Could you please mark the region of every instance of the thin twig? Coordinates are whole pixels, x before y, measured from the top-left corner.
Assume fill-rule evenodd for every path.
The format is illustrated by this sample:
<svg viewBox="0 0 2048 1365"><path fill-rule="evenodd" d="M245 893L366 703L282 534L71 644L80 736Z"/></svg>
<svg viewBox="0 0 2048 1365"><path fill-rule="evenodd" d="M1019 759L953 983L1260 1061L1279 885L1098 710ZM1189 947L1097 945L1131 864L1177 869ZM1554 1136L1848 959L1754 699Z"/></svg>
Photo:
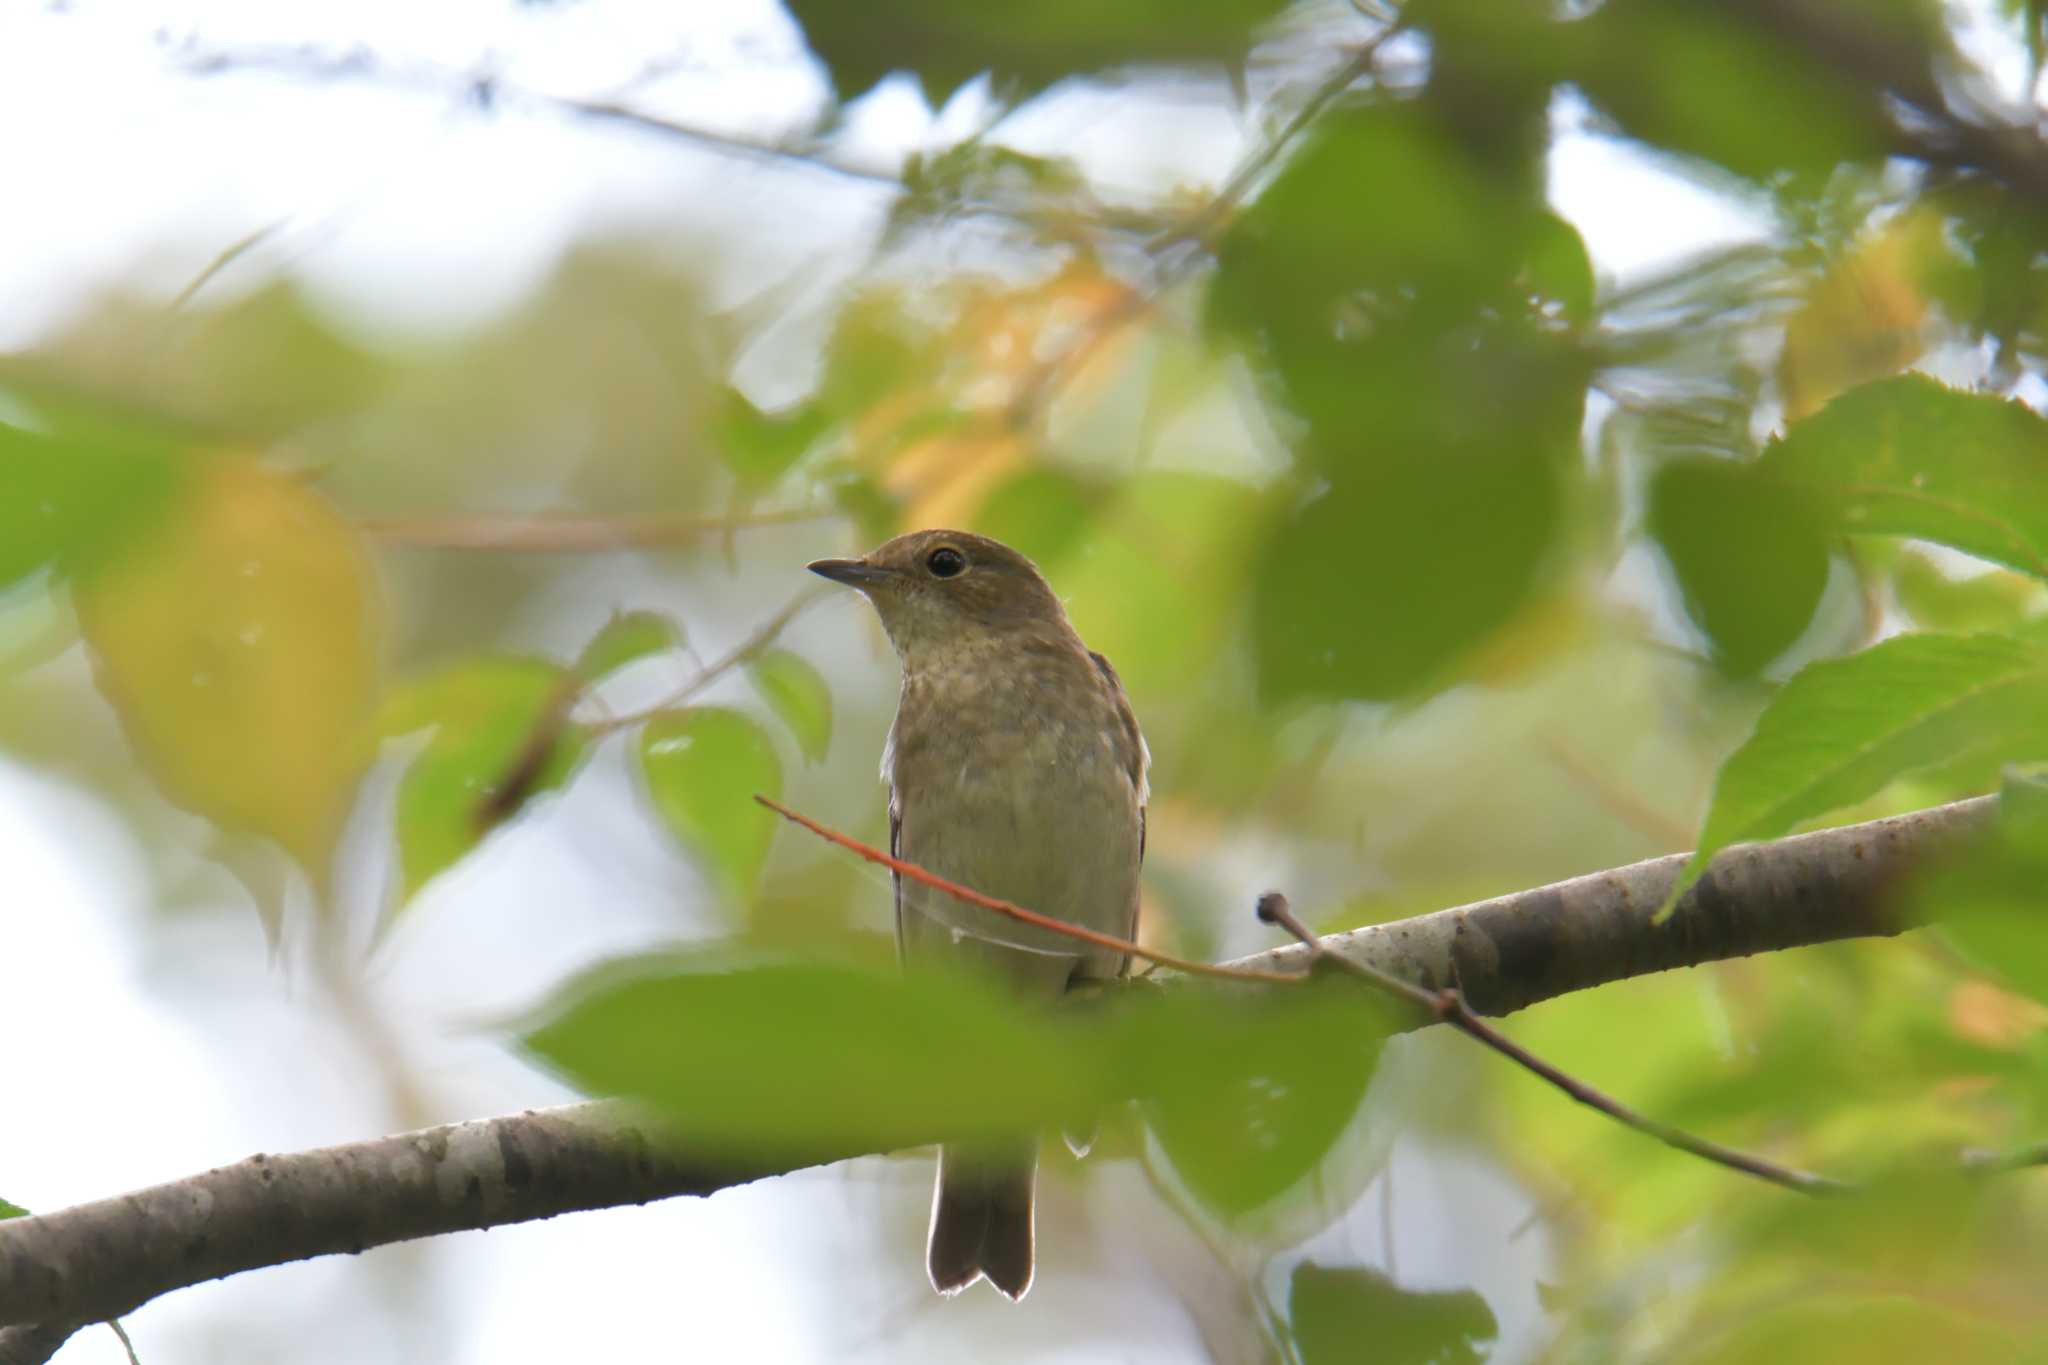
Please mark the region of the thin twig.
<svg viewBox="0 0 2048 1365"><path fill-rule="evenodd" d="M1405 30L1405 20L1397 19L1354 49L1350 57L1320 82L1280 130L1242 163L1200 210L1152 245L1155 253L1181 243L1193 243L1206 249L1212 247L1233 210L1245 199L1286 148L1350 87L1370 73L1382 46Z"/></svg>
<svg viewBox="0 0 2048 1365"><path fill-rule="evenodd" d="M573 709L590 684L578 669L571 668L558 680L516 758L502 777L477 801L472 821L479 834L487 833L517 812L530 796L558 742L569 723Z"/></svg>
<svg viewBox="0 0 2048 1365"><path fill-rule="evenodd" d="M1349 58L1320 82L1284 126L1250 155L1199 209L1145 245L1146 254L1158 260L1176 246L1191 244L1200 250L1162 265L1148 289L1127 291L1089 318L1072 341L1040 364L1020 387L1007 411L1012 427L1027 427L1044 409L1049 398L1091 353L1122 329L1153 312L1164 295L1193 269L1201 254L1212 249L1231 216L1284 151L1333 102L1370 71L1380 48L1405 27L1399 18L1354 50Z"/></svg>
<svg viewBox="0 0 2048 1365"><path fill-rule="evenodd" d="M855 165L802 142L758 139L677 121L629 105L615 92L611 98L586 98L532 89L488 72L474 72L427 64L401 69L360 48L337 54L291 46L210 51L183 59L184 70L201 78L242 71L270 71L314 81L357 82L416 94L452 97L485 111L507 104L543 109L595 123L610 123L687 144L715 154L743 159L765 166L813 172L856 184L901 194L906 187L898 170ZM1159 215L1101 206L1094 213L1095 222L1109 230L1138 235L1158 232L1163 224ZM1032 222L1029 214L993 200L963 200L957 207L962 214Z"/></svg>
<svg viewBox="0 0 2048 1365"><path fill-rule="evenodd" d="M2038 1143L2007 1151L1973 1151L1964 1153L1961 1163L1965 1171L1974 1174L1999 1174L2048 1165L2048 1143Z"/></svg>
<svg viewBox="0 0 2048 1365"><path fill-rule="evenodd" d="M1838 1194L1852 1191L1854 1186L1717 1144L1642 1114L1529 1052L1472 1012L1456 989L1429 990L1366 963L1326 951L1319 939L1291 912L1284 894L1269 892L1259 898L1256 911L1261 921L1284 928L1308 949L1310 963L1328 963L1368 982L1487 1046L1578 1101L1673 1148L1794 1191L1807 1194Z"/></svg>
<svg viewBox="0 0 2048 1365"><path fill-rule="evenodd" d="M1295 984L1307 979L1299 973L1224 967L1176 957L1115 936L1064 921L967 888L821 824L764 795L756 794L754 800L768 809L820 837L903 876L963 902L1004 915L1017 922L1151 962L1191 975L1226 980Z"/></svg>
<svg viewBox="0 0 2048 1365"><path fill-rule="evenodd" d="M1446 1023L1531 1072L1579 1102L1676 1149L1806 1195L1848 1193L1854 1186L1718 1144L1642 1114L1529 1052L1472 1012L1456 989L1429 990L1372 965L1331 952L1292 912L1284 895L1270 891L1260 897L1255 911L1262 922L1283 927L1308 949L1310 974L1216 966L1146 949L1139 944L1038 913L960 885L821 824L764 795L755 794L754 801L821 838L932 889L1031 926L1150 961L1193 976L1292 985L1306 981L1319 964L1327 964L1367 981L1439 1022Z"/></svg>
<svg viewBox="0 0 2048 1365"><path fill-rule="evenodd" d="M483 110L507 102L548 108L591 120L619 123L683 141L724 154L789 165L863 183L900 189L896 175L837 161L791 146L683 123L614 102L554 94L506 82L495 75L470 73L428 63L402 70L360 48L341 53L323 52L302 47L254 47L211 51L184 58L181 65L191 74L204 77L246 71L269 71L311 80L360 82L420 94L459 95Z"/></svg>
<svg viewBox="0 0 2048 1365"><path fill-rule="evenodd" d="M832 590L824 586L801 591L781 609L725 654L705 666L687 682L655 706L593 723L592 729L598 734L607 734L645 722L664 712L684 704L730 670L747 662L772 643L797 616Z"/></svg>
<svg viewBox="0 0 2048 1365"><path fill-rule="evenodd" d="M140 1360L133 1343L120 1320L116 1318L107 1320L106 1324L118 1338L125 1351L131 1365L140 1365Z"/></svg>
<svg viewBox="0 0 2048 1365"><path fill-rule="evenodd" d="M169 304L166 311L172 314L178 313L208 284L241 257L286 227L291 220L287 217L264 224L231 243L217 254L185 285Z"/></svg>
<svg viewBox="0 0 2048 1365"><path fill-rule="evenodd" d="M568 515L449 515L358 517L358 528L392 544L418 548L531 552L584 552L679 545L708 535L731 531L831 519L844 515L838 508L802 507L724 517L599 517Z"/></svg>

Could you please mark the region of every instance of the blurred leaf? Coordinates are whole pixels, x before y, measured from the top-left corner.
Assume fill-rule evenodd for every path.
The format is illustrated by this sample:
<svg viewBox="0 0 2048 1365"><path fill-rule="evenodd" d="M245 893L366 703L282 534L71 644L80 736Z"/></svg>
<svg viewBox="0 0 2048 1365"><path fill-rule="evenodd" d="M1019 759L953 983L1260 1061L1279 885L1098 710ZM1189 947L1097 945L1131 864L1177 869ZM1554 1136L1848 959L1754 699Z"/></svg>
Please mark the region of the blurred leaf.
<svg viewBox="0 0 2048 1365"><path fill-rule="evenodd" d="M1891 219L1831 265L1809 290L1805 305L1786 324L1785 341L1779 363L1779 382L1788 422L1806 418L1843 390L1902 371L1921 355L1927 342L1927 279L1944 253L1941 218L1931 210L1923 209Z"/></svg>
<svg viewBox="0 0 2048 1365"><path fill-rule="evenodd" d="M2048 648L2000 636L1905 635L1888 639L1854 655L1812 663L1788 681L1761 715L1752 736L1722 765L1697 849L1673 896L1692 883L1715 852L1731 843L1777 837L1810 818L1869 797L1898 775L1980 751L2014 759L2048 755Z"/></svg>
<svg viewBox="0 0 2048 1365"><path fill-rule="evenodd" d="M872 5L850 6L826 0L791 0L790 7L811 49L829 69L842 100L862 93L891 71L914 70L934 108L945 103L955 89L982 72L993 72L1000 83L1037 91L1069 75L1135 63L1235 63L1243 59L1255 26L1284 9L1284 0L1134 0L1110 6L1033 2L1009 6L963 6L951 0L886 0Z"/></svg>
<svg viewBox="0 0 2048 1365"><path fill-rule="evenodd" d="M2003 1365L2028 1359L2013 1331L1991 1319L1966 1313L1932 1297L1915 1297L1909 1292L1880 1293L1851 1291L1801 1296L1795 1301L1764 1307L1729 1326L1726 1333L1687 1357L1701 1365L1772 1365L1799 1360L1834 1360L1866 1365L1919 1365L1936 1359L1948 1365Z"/></svg>
<svg viewBox="0 0 2048 1365"><path fill-rule="evenodd" d="M1393 451L1324 492L1273 533L1255 567L1254 627L1261 697L1269 707L1300 699L1394 699L1446 682L1457 659L1507 622L1528 598L1556 531L1558 494L1553 470L1526 451L1481 446L1470 450Z"/></svg>
<svg viewBox="0 0 2048 1365"><path fill-rule="evenodd" d="M826 348L825 369L820 386L819 403L838 420L851 420L892 394L926 375L930 340L912 323L903 300L889 289L871 288L854 295L842 305Z"/></svg>
<svg viewBox="0 0 2048 1365"><path fill-rule="evenodd" d="M1955 859L1915 880L1911 897L1921 916L1938 924L1940 933L1979 966L2043 1002L2048 998L2048 861L1995 846L1972 848L1969 858Z"/></svg>
<svg viewBox="0 0 2048 1365"><path fill-rule="evenodd" d="M1320 1164L1349 1127L1365 1093L1393 1019L1391 1008L1361 983L1332 975L1305 985L1259 989L1209 983L1170 986L1154 1001L1141 1000L1127 1017L1140 1090L1148 1096L1145 1118L1183 1183L1211 1210L1228 1219L1260 1209L1293 1189Z"/></svg>
<svg viewBox="0 0 2048 1365"><path fill-rule="evenodd" d="M1895 140L1883 93L1883 76L1833 60L1827 55L1843 50L1895 52L1909 66L1898 73L1917 97L1934 89L1928 59L1940 49L1938 16L1922 3L1801 6L1800 29L1775 18L1771 5L1693 5L1680 0L1632 0L1603 7L1587 21L1564 28L1572 74L1588 97L1618 119L1629 134L1653 146L1714 162L1750 179L1769 181L1786 172L1822 178L1844 162L1880 160Z"/></svg>
<svg viewBox="0 0 2048 1365"><path fill-rule="evenodd" d="M974 983L935 973L912 974L792 961L753 961L710 955L647 958L600 969L559 991L548 1020L525 1036L524 1048L587 1093L644 1100L677 1124L695 1149L745 1162L826 1159L924 1144L939 1138L1033 1130L1054 1114L1092 1112L1108 1094L1105 1072L1082 1038Z"/></svg>
<svg viewBox="0 0 2048 1365"><path fill-rule="evenodd" d="M1471 1290L1436 1292L1403 1289L1371 1268L1329 1268L1305 1260L1296 1266L1290 1280L1288 1320L1302 1365L1336 1365L1368 1359L1376 1365L1477 1365L1489 1358L1499 1325L1483 1297Z"/></svg>
<svg viewBox="0 0 2048 1365"><path fill-rule="evenodd" d="M2048 1001L2048 778L2038 765L2013 764L2003 773L1997 838L1975 841L1915 873L1908 895L1920 919L1936 922L1942 935L1983 968L2041 1001Z"/></svg>
<svg viewBox="0 0 2048 1365"><path fill-rule="evenodd" d="M563 788L586 755L592 737L586 727L567 722L562 710L578 678L549 661L494 655L470 660L395 690L382 714L386 734L404 734L431 725L434 733L400 780L396 802L396 829L404 894L409 899L436 875L459 861L494 829L525 808L534 796Z"/></svg>
<svg viewBox="0 0 2048 1365"><path fill-rule="evenodd" d="M1657 472L1649 490L1647 525L1669 561L1683 592L1687 614L1708 637L1721 670L1736 678L1755 674L1802 635L1822 597L1828 575L1828 551L1817 520L1798 492L1757 478L1752 466L1709 457L1665 463Z"/></svg>
<svg viewBox="0 0 2048 1365"><path fill-rule="evenodd" d="M744 904L753 894L773 836L776 817L751 798L757 793L779 798L782 790L781 768L771 741L756 723L738 711L699 706L658 716L643 727L638 746L641 769L656 810L671 833L704 865L709 881L729 900Z"/></svg>
<svg viewBox="0 0 2048 1365"><path fill-rule="evenodd" d="M1303 452L1319 469L1338 472L1388 457L1427 460L1434 451L1494 447L1558 458L1578 444L1588 360L1568 338L1589 313L1593 290L1591 262L1575 229L1551 212L1540 194L1505 177L1422 110L1397 106L1327 116L1268 189L1233 224L1220 245L1208 321L1228 339L1248 341L1268 364L1267 375L1311 429Z"/></svg>
<svg viewBox="0 0 2048 1365"><path fill-rule="evenodd" d="M1088 531L1058 569L1058 584L1081 637L1112 660L1132 695L1184 690L1190 671L1206 668L1227 642L1248 586L1243 566L1274 510L1271 497L1234 479L1182 472L1146 472L1124 481L1114 501L1096 511Z"/></svg>
<svg viewBox="0 0 2048 1365"><path fill-rule="evenodd" d="M75 580L74 601L101 691L111 700L139 757L170 798L225 827L273 837L324 887L331 851L365 765L381 665L382 616L371 569L353 529L310 489L247 460L219 459L194 484L177 518L134 529L119 552Z"/></svg>
<svg viewBox="0 0 2048 1365"><path fill-rule="evenodd" d="M246 291L210 293L170 310L158 290L104 292L70 315L62 327L39 341L35 352L81 388L113 392L154 411L171 413L254 446L363 410L387 389L391 375L384 358L346 336L301 280L284 271Z"/></svg>
<svg viewBox="0 0 2048 1365"><path fill-rule="evenodd" d="M0 675L32 669L57 657L77 641L77 628L60 585L46 573L8 587L0 587Z"/></svg>
<svg viewBox="0 0 2048 1365"><path fill-rule="evenodd" d="M1841 532L1914 536L1944 544L2048 580L2048 422L2017 401L1955 391L1919 374L1864 385L1839 398L1768 446L1758 465L1758 477L1799 490Z"/></svg>
<svg viewBox="0 0 2048 1365"><path fill-rule="evenodd" d="M170 437L75 410L58 416L49 429L37 431L0 421L0 589L52 563L65 572L85 571L144 532L174 506L197 458L179 450Z"/></svg>
<svg viewBox="0 0 2048 1365"><path fill-rule="evenodd" d="M1900 606L1920 625L1928 629L1955 632L2016 630L2042 600L2042 581L2012 572L1997 570L1954 578L1926 554L1909 549L1899 555L1892 568L1892 586Z"/></svg>
<svg viewBox="0 0 2048 1365"><path fill-rule="evenodd" d="M1560 481L1582 429L1587 360L1568 339L1590 304L1593 275L1582 243L1533 190L1502 174L1427 110L1399 106L1331 114L1224 238L1210 304L1211 325L1254 346L1272 383L1307 426L1294 446L1314 493L1267 541L1255 569L1254 622L1262 697L1275 703L1301 698L1396 698L1446 680L1457 657L1507 621L1528 597L1560 529Z"/></svg>
<svg viewBox="0 0 2048 1365"><path fill-rule="evenodd" d="M802 656L783 649L765 649L748 665L748 677L763 699L791 731L805 757L813 762L822 761L830 746L833 715L830 687L822 675Z"/></svg>
<svg viewBox="0 0 2048 1365"><path fill-rule="evenodd" d="M1110 487L1085 481L1066 471L1038 467L1026 469L992 491L979 509L975 529L1016 549L1042 566L1055 562L1083 541L1096 511L1114 496Z"/></svg>
<svg viewBox="0 0 2048 1365"><path fill-rule="evenodd" d="M0 1199L0 1220L26 1216L31 1216L29 1210L4 1199Z"/></svg>
<svg viewBox="0 0 2048 1365"><path fill-rule="evenodd" d="M1063 226L1069 229L1088 222L1099 208L1087 181L1068 158L1031 155L978 137L928 154L912 153L902 171L904 190L890 208L890 233L899 235L909 228L927 228L962 212L998 212L1041 223L1052 237Z"/></svg>
<svg viewBox="0 0 2048 1365"><path fill-rule="evenodd" d="M629 1096L658 1106L692 1140L739 1157L822 1158L918 1145L944 1138L1036 1130L1134 1094L1157 1096L1147 1111L1177 1168L1202 1197L1233 1213L1251 1209L1299 1182L1345 1128L1371 1074L1390 1016L1350 980L1268 990L1200 983L1132 990L1051 1013L1013 999L973 978L709 953L649 957L607 966L564 987L524 1046L589 1094Z"/></svg>
<svg viewBox="0 0 2048 1365"><path fill-rule="evenodd" d="M852 522L862 544L873 544L886 540L895 533L901 519L902 505L870 475L848 467L842 467L833 471L824 482L824 488L833 506L846 515Z"/></svg>
<svg viewBox="0 0 2048 1365"><path fill-rule="evenodd" d="M824 404L807 403L778 416L764 413L737 391L727 390L715 427L721 453L743 488L751 492L770 487L817 443L832 425L832 416Z"/></svg>
<svg viewBox="0 0 2048 1365"><path fill-rule="evenodd" d="M642 659L684 648L687 638L683 626L669 615L647 609L614 614L580 652L575 670L585 680L596 681Z"/></svg>

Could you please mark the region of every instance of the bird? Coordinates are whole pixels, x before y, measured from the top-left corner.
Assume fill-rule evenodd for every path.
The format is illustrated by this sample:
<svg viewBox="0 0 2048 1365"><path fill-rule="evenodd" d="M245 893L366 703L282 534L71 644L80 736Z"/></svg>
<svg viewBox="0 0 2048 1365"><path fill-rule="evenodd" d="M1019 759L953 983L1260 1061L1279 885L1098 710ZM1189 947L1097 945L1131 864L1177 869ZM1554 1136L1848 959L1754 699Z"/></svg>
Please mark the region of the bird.
<svg viewBox="0 0 2048 1365"><path fill-rule="evenodd" d="M808 570L865 594L901 662L901 690L882 756L893 855L976 891L1131 942L1136 935L1151 757L1115 668L1081 641L1055 592L1029 558L996 540L956 530L930 528L898 536L859 558L817 560ZM927 1247L927 1269L933 1289L950 1297L983 1277L1012 1302L1025 1296L1035 1273L1033 1206L1038 1139L1021 1135L941 1146ZM1083 983L1113 980L1128 971L1127 955L1013 921L896 875L894 892L897 951L905 971L966 971L1023 1000L1051 1003Z"/></svg>

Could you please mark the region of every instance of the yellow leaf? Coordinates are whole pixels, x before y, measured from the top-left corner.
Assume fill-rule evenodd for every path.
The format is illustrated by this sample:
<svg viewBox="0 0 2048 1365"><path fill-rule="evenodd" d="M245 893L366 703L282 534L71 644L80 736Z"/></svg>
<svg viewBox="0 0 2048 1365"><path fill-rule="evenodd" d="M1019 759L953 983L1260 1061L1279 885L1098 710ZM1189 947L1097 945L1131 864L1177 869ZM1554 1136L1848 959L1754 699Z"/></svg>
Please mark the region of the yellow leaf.
<svg viewBox="0 0 2048 1365"><path fill-rule="evenodd" d="M1852 387L1905 370L1926 348L1926 280L1942 247L1940 218L1929 212L1915 212L1895 219L1831 265L1810 289L1804 306L1788 321L1779 373L1788 422L1814 413L1832 397Z"/></svg>
<svg viewBox="0 0 2048 1365"><path fill-rule="evenodd" d="M332 849L368 756L377 685L382 621L368 561L353 530L318 494L247 459L231 457L200 471L183 505L75 585L75 602L101 690L115 707L139 758L170 799L228 828L272 837L324 885Z"/></svg>

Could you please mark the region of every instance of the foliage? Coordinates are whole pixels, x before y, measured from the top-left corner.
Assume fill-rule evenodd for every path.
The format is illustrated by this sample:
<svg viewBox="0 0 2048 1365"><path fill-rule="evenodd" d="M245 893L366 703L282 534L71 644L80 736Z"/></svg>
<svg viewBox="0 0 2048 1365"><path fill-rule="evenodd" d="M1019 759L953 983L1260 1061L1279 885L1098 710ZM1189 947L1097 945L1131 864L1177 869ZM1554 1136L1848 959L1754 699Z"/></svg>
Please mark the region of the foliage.
<svg viewBox="0 0 2048 1365"><path fill-rule="evenodd" d="M630 795L659 854L676 932L723 946L636 956L564 982L519 1045L579 1088L649 1101L735 1167L1111 1114L1103 1159L1146 1160L1186 1230L1223 1247L1274 1350L1298 1359L1483 1360L1502 1329L1492 1304L1336 1261L1380 1161L1365 1133L1387 1019L1351 982L1288 993L1136 988L1091 1012L1040 1018L974 990L877 971L885 883L778 829L756 792L874 836L891 676L867 619L798 617L801 564L920 525L972 526L1031 553L1129 687L1153 754L1146 937L1194 955L1248 942L1247 866L1339 921L1376 899L1422 909L1642 856L1698 830L1694 877L1726 845L1987 789L2007 762L2048 757L2048 422L2048 174L2037 135L1975 102L1952 6L1842 0L1416 0L1405 9L1245 0L1117 5L790 4L839 97L791 161L822 160L848 103L893 70L913 72L935 104L984 72L1001 111L1074 97L1255 107L1256 138L1228 188L1133 195L1065 152L1007 146L1003 126L921 154L814 259L764 249L824 176L741 228L680 223L700 251L591 239L488 330L404 346L358 340L288 281L219 305L110 294L0 368L0 749L86 779L146 828L162 802L290 855L323 932L351 913L332 863L352 821L378 826L416 916L446 873L548 838L539 810ZM2039 830L2016 824L1993 851L1929 870L1901 895L1940 932L1638 980L1535 1008L1516 1038L1655 1115L1876 1187L1822 1209L1671 1154L1476 1056L1445 1062L1400 1123L1506 1173L1554 1251L1543 1328L1553 1360L2015 1359L2044 1352L2038 1180L1961 1180L1956 1154L2039 1141L2048 1125L2048 954ZM1599 137L1758 217L1760 240L1612 280L1546 188L1567 106ZM89 679L128 747L95 767L79 695ZM2040 13L2029 3L2001 19L2039 63ZM167 868L212 855L189 833L154 851ZM13 649L13 621L33 615L58 642ZM742 308L726 275L772 280Z"/></svg>

